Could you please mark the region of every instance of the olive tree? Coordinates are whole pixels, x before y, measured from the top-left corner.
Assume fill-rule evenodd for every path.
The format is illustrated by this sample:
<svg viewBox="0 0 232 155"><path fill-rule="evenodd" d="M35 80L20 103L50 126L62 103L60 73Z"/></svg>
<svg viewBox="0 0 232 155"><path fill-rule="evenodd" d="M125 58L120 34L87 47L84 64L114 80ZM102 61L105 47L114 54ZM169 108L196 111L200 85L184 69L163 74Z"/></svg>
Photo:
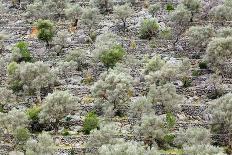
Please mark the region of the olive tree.
<svg viewBox="0 0 232 155"><path fill-rule="evenodd" d="M156 19L145 19L141 22L140 26L139 33L141 39L147 39L151 40L152 38L153 37L158 35L159 29L159 25Z"/></svg>
<svg viewBox="0 0 232 155"><path fill-rule="evenodd" d="M15 103L16 101L16 97L13 93L13 91L8 89L5 87L1 87L0 90L0 108L3 108L3 106L9 103Z"/></svg>
<svg viewBox="0 0 232 155"><path fill-rule="evenodd" d="M88 140L86 145L89 147L101 147L102 145L111 144L116 144L120 139L114 137L120 134L120 127L115 123L101 123L99 128L100 128L99 130L95 129L90 131L90 138Z"/></svg>
<svg viewBox="0 0 232 155"><path fill-rule="evenodd" d="M176 145L181 146L185 146L183 145L189 146L201 144L201 145L210 144L211 140L211 135L209 130L205 128L201 127L190 127L186 129L178 129L180 130L176 132L176 136L174 141Z"/></svg>
<svg viewBox="0 0 232 155"><path fill-rule="evenodd" d="M95 48L93 52L95 58L99 59L107 68L111 68L115 66L120 60L122 60L125 54L125 51L123 47L121 46L119 41L119 37L112 33L106 33L99 35L96 39Z"/></svg>
<svg viewBox="0 0 232 155"><path fill-rule="evenodd" d="M158 155L162 153L156 149L158 148L153 147L152 149L148 149L146 150L144 146L143 147L140 143L133 141L124 142L126 141L121 141L116 144L112 145L111 144L103 145L98 150L100 155L121 155L119 154L128 155L136 154L140 155L144 154L149 155Z"/></svg>
<svg viewBox="0 0 232 155"><path fill-rule="evenodd" d="M115 68L113 69L109 69L109 71L102 74L97 82L95 82L91 90L93 96L96 100L96 104L102 108L103 108L105 116L106 115L122 115L123 113L122 109L124 105L125 105L129 104L131 95L132 95L133 89L133 80L129 73L126 71L120 68L119 69Z"/></svg>
<svg viewBox="0 0 232 155"><path fill-rule="evenodd" d="M217 31L216 37L224 37L222 38L231 37L232 35L232 28L230 27L223 27Z"/></svg>
<svg viewBox="0 0 232 155"><path fill-rule="evenodd" d="M185 146L183 149L185 154L190 154L197 155L208 154L210 155L210 154L214 155L212 154L222 155L226 155L226 152L225 154L223 148L218 147L208 144L197 144L195 145L189 146Z"/></svg>
<svg viewBox="0 0 232 155"><path fill-rule="evenodd" d="M123 5L118 5L114 7L114 14L115 18L122 21L123 23L123 27L125 31L127 20L133 13L135 11L128 5L130 4L125 4Z"/></svg>
<svg viewBox="0 0 232 155"><path fill-rule="evenodd" d="M113 0L91 0L90 3L91 6L94 7L95 7L100 10L100 13L105 14L112 12L113 8Z"/></svg>
<svg viewBox="0 0 232 155"><path fill-rule="evenodd" d="M0 53L2 53L4 49L4 39L5 41L8 37L9 36L5 33L4 32L0 32Z"/></svg>
<svg viewBox="0 0 232 155"><path fill-rule="evenodd" d="M44 99L41 111L39 115L39 118L41 122L47 123L51 123L53 126L56 133L58 132L58 130L60 123L61 119L62 119L70 113L77 104L78 106L78 102L77 98L76 98L66 91L56 91L51 94L47 94L49 95Z"/></svg>
<svg viewBox="0 0 232 155"><path fill-rule="evenodd" d="M128 112L129 117L132 118L136 118L140 119L144 113L145 114L155 113L153 108L151 107L153 106L151 102L149 102L149 101L145 96L141 96L143 97L140 97L130 103L130 108Z"/></svg>
<svg viewBox="0 0 232 155"><path fill-rule="evenodd" d="M218 71L222 71L223 73L223 67L226 63L230 63L232 58L232 37L228 37L226 38L213 38L209 43L206 50L206 60L208 61L212 68ZM228 72L230 72L231 68L230 68L226 70L228 70Z"/></svg>
<svg viewBox="0 0 232 155"><path fill-rule="evenodd" d="M191 16L191 11L187 10L183 5L178 5L176 9L173 11L171 13L169 17L170 22L171 26L171 27L175 27L175 30L172 30L175 32L174 37L175 35L173 46L174 44L174 48L176 44L179 40L181 36L186 30L190 21L191 21L192 15Z"/></svg>
<svg viewBox="0 0 232 155"><path fill-rule="evenodd" d="M95 35L94 32L96 29L100 21L100 17L99 10L95 8L85 8L84 10L83 8L82 14L80 18L80 24L84 26L84 29L89 37L90 37L91 40L89 41L93 42L94 40Z"/></svg>
<svg viewBox="0 0 232 155"><path fill-rule="evenodd" d="M193 21L193 18L195 14L199 12L202 6L201 5L201 0L182 0L181 2L185 7L185 8L191 12L191 17L190 21Z"/></svg>
<svg viewBox="0 0 232 155"><path fill-rule="evenodd" d="M70 3L67 8L65 10L65 15L71 20L73 24L72 25L76 27L81 16L82 10L82 9L79 4L72 5Z"/></svg>
<svg viewBox="0 0 232 155"><path fill-rule="evenodd" d="M0 125L2 129L3 128L7 133L13 133L13 131L16 131L14 130L20 127L24 128L28 126L29 121L27 116L25 112L21 110L18 110L14 108L12 110L7 113L0 113L0 123L1 121Z"/></svg>
<svg viewBox="0 0 232 155"><path fill-rule="evenodd" d="M232 19L232 4L231 0L225 0L225 2L224 3L214 7L210 10L210 13L212 17L212 19L219 22L223 25L224 25L224 22L229 21L231 21Z"/></svg>
<svg viewBox="0 0 232 155"><path fill-rule="evenodd" d="M164 126L164 122L162 117L161 116L157 116L153 114L154 115L143 115L141 119L138 123L134 128L135 128L134 134L138 137L142 138L143 141L146 146L147 144L150 148L156 146L157 144L155 143L160 142L162 142L166 134L165 131Z"/></svg>
<svg viewBox="0 0 232 155"><path fill-rule="evenodd" d="M204 50L207 46L211 39L215 34L214 28L210 25L206 26L193 26L188 29L187 34L187 35L189 39L189 41L193 48L196 49L200 50L200 52L204 51Z"/></svg>
<svg viewBox="0 0 232 155"><path fill-rule="evenodd" d="M26 155L40 155L44 154L49 155L54 155L55 153L58 149L55 145L53 140L52 136L45 132L41 132L43 133L39 134L37 140L35 139L30 138L27 142L26 145Z"/></svg>
<svg viewBox="0 0 232 155"><path fill-rule="evenodd" d="M232 112L231 114L232 106L232 94L230 93L228 93L223 96L217 99L210 102L209 111L212 116L212 127L213 131L220 132L228 132L229 143L229 147L232 148L232 135L230 134L232 130Z"/></svg>
<svg viewBox="0 0 232 155"><path fill-rule="evenodd" d="M164 108L165 112L170 113L177 111L180 109L180 104L184 103L183 102L183 98L182 96L177 94L175 86L172 84L168 83L162 86L156 86L155 84L151 85L150 89L147 96L148 96L148 99L152 104L157 105L162 105Z"/></svg>
<svg viewBox="0 0 232 155"><path fill-rule="evenodd" d="M41 101L41 95L42 89L47 89L48 91L53 87L57 80L56 71L54 68L50 68L49 65L46 64L42 62L28 63L29 62L25 63L18 64L14 62L12 62L12 63L8 65L8 82L10 86L11 89L16 92L23 90L25 93L32 94L36 94L39 102Z"/></svg>
<svg viewBox="0 0 232 155"><path fill-rule="evenodd" d="M152 16L154 18L156 13L160 10L161 6L161 4L159 3L151 5L150 5L148 9L149 12Z"/></svg>

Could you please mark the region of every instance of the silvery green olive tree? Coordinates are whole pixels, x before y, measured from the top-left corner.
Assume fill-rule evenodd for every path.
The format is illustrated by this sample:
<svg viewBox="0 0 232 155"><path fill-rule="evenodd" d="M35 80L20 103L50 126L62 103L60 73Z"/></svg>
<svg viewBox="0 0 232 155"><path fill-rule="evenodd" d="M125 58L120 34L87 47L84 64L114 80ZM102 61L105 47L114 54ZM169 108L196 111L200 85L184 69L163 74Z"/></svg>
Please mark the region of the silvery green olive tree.
<svg viewBox="0 0 232 155"><path fill-rule="evenodd" d="M30 138L27 142L26 145L26 155L40 155L44 154L49 155L54 155L58 149L55 145L53 140L52 136L45 132L41 132L43 133L39 134L37 140L35 139Z"/></svg>
<svg viewBox="0 0 232 155"><path fill-rule="evenodd" d="M47 94L49 95L44 99L41 111L39 115L39 118L41 122L47 123L51 123L53 126L56 133L58 132L59 127L61 119L68 115L75 106L78 106L78 99L66 91L56 91L51 94Z"/></svg>
<svg viewBox="0 0 232 155"><path fill-rule="evenodd" d="M149 6L148 10L149 12L152 16L154 18L156 13L160 10L161 6L161 4L159 3L155 3L157 4L153 4Z"/></svg>
<svg viewBox="0 0 232 155"><path fill-rule="evenodd" d="M203 52L207 46L211 39L215 34L214 28L210 25L206 26L193 26L188 29L187 34L190 43L194 49L199 50L199 52Z"/></svg>
<svg viewBox="0 0 232 155"><path fill-rule="evenodd" d="M41 95L42 89L47 89L48 93L50 90L54 85L57 80L56 71L54 68L50 68L49 65L46 64L42 62L28 63L24 63L18 64L14 62L8 65L8 82L10 86L11 89L16 92L22 91L27 94L32 94L37 95L37 98L40 103L41 101Z"/></svg>
<svg viewBox="0 0 232 155"><path fill-rule="evenodd" d="M100 109L103 109L105 115L123 115L124 112L122 110L124 105L128 105L130 101L130 98L132 94L133 90L133 79L128 72L119 68L120 69L115 68L117 69L109 69L109 71L102 74L97 82L95 82L91 90L92 94L96 101L96 105L100 106Z"/></svg>
<svg viewBox="0 0 232 155"><path fill-rule="evenodd" d="M112 12L113 8L113 0L91 0L90 3L90 5L93 7L97 7L95 8L99 9L100 13L105 14Z"/></svg>
<svg viewBox="0 0 232 155"><path fill-rule="evenodd" d="M100 17L99 10L95 8L85 8L84 10L83 8L82 14L80 18L80 23L84 28L84 29L89 37L91 42L93 42L95 38L95 34L94 32L96 29L100 21Z"/></svg>
<svg viewBox="0 0 232 155"><path fill-rule="evenodd" d="M227 68L226 70L224 69L223 68L224 65L226 65L226 63L231 63L232 55L232 37L229 37L225 38L213 38L209 43L206 50L206 59L210 66L211 67L216 71L222 72L226 72L231 73L231 67Z"/></svg>
<svg viewBox="0 0 232 155"><path fill-rule="evenodd" d="M72 21L72 25L76 27L78 23L80 16L81 18L82 9L80 5L78 4L73 5L69 4L65 10L65 15Z"/></svg>
<svg viewBox="0 0 232 155"><path fill-rule="evenodd" d="M165 112L170 113L172 113L176 111L180 110L180 104L184 103L182 102L184 101L182 96L177 94L175 86L173 84L167 83L167 84L160 86L156 86L155 84L151 85L150 89L147 96L149 101L153 104L156 105L162 105L164 108Z"/></svg>
<svg viewBox="0 0 232 155"><path fill-rule="evenodd" d="M127 25L126 26L127 20L131 15L132 15L134 11L129 5L130 4L126 4L122 5L118 5L114 6L114 14L115 18L122 21L123 23L123 28L125 31L125 29Z"/></svg>

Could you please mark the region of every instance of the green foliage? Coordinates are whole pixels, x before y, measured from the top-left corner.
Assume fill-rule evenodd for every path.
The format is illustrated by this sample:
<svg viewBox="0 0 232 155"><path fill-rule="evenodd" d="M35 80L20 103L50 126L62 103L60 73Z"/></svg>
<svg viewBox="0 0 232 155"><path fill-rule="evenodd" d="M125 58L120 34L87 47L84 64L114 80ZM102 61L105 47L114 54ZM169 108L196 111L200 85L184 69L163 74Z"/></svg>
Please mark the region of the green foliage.
<svg viewBox="0 0 232 155"><path fill-rule="evenodd" d="M108 51L103 51L101 55L99 57L100 61L107 67L110 68L114 67L117 62L121 60L122 60L123 57L125 53L124 48L123 50L122 46L118 45L113 47L111 47L113 48Z"/></svg>
<svg viewBox="0 0 232 155"><path fill-rule="evenodd" d="M39 19L35 24L37 29L38 29L38 39L46 42L47 46L49 46L49 42L53 40L52 39L54 35L55 31L54 33L54 24L49 20L43 20Z"/></svg>
<svg viewBox="0 0 232 155"><path fill-rule="evenodd" d="M13 61L20 62L24 61L25 62L31 62L32 60L32 58L30 52L28 48L28 44L25 42L21 41L17 43L13 48L12 52L13 56L11 57L13 57Z"/></svg>
<svg viewBox="0 0 232 155"><path fill-rule="evenodd" d="M200 62L199 64L199 68L202 69L207 69L208 67L207 62Z"/></svg>
<svg viewBox="0 0 232 155"><path fill-rule="evenodd" d="M14 74L15 74L15 73L19 66L18 65L16 62L11 62L7 67L7 71L9 75L10 76Z"/></svg>
<svg viewBox="0 0 232 155"><path fill-rule="evenodd" d="M143 115L141 121L135 126L135 130L134 134L139 137L141 137L145 145L147 145L151 147L154 146L156 146L156 143L154 142L162 142L166 134L165 128L165 124L162 117L161 116L157 116L153 114L149 115Z"/></svg>
<svg viewBox="0 0 232 155"><path fill-rule="evenodd" d="M96 114L92 112L91 112L87 114L84 120L83 128L83 132L86 134L90 134L90 131L94 129L99 127L99 119L98 119Z"/></svg>
<svg viewBox="0 0 232 155"><path fill-rule="evenodd" d="M200 76L200 71L198 70L193 70L192 72L192 76L196 77L199 76Z"/></svg>
<svg viewBox="0 0 232 155"><path fill-rule="evenodd" d="M28 129L26 128L18 127L20 128L17 128L14 132L14 137L16 141L16 142L18 145L23 144L27 143L26 142L30 137L30 133Z"/></svg>
<svg viewBox="0 0 232 155"><path fill-rule="evenodd" d="M174 127L176 123L176 119L174 115L171 113L167 113L166 116L166 120L168 129L170 129Z"/></svg>
<svg viewBox="0 0 232 155"><path fill-rule="evenodd" d="M35 106L31 108L30 107L27 111L27 114L29 118L30 119L34 121L38 120L39 118L39 114L41 110L41 107L39 106Z"/></svg>
<svg viewBox="0 0 232 155"><path fill-rule="evenodd" d="M140 26L139 34L141 39L149 39L149 40L156 35L157 35L159 29L159 25L155 19L147 19L143 20Z"/></svg>
<svg viewBox="0 0 232 155"><path fill-rule="evenodd" d="M67 136L71 134L69 133L68 129L65 128L62 132L63 137L64 136Z"/></svg>
<svg viewBox="0 0 232 155"><path fill-rule="evenodd" d="M171 11L175 10L174 6L170 3L169 2L166 6L166 10L170 12Z"/></svg>
<svg viewBox="0 0 232 155"><path fill-rule="evenodd" d="M182 2L181 3L185 6L187 10L191 11L192 15L193 15L198 12L200 11L201 7L201 0L182 0Z"/></svg>

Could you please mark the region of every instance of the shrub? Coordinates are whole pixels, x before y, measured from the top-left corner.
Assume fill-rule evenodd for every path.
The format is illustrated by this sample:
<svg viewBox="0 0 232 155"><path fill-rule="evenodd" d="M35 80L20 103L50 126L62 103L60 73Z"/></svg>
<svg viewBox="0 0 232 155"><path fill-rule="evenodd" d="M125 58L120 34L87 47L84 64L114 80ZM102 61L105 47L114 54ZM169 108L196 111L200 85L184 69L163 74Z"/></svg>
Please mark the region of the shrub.
<svg viewBox="0 0 232 155"><path fill-rule="evenodd" d="M148 10L149 12L152 16L154 18L156 13L160 10L161 6L161 5L159 2L158 4L154 4L149 6Z"/></svg>
<svg viewBox="0 0 232 155"><path fill-rule="evenodd" d="M120 116L124 114L123 110L123 106L129 104L130 102L130 98L133 91L133 79L130 75L127 70L121 67L116 66L114 69L109 69L109 71L102 74L101 73L100 79L96 82L94 84L91 90L92 96L96 98L95 102L97 107L98 105L100 109L103 110L104 114L110 116L114 115L118 115Z"/></svg>
<svg viewBox="0 0 232 155"><path fill-rule="evenodd" d="M40 113L39 116L41 122L50 123L52 124L56 133L57 133L59 126L60 120L62 119L69 114L70 111L72 110L76 103L75 102L77 101L75 97L74 97L66 91L56 91L51 94L50 94L44 99L44 103L43 105Z"/></svg>
<svg viewBox="0 0 232 155"><path fill-rule="evenodd" d="M221 38L231 37L232 35L232 28L230 27L224 27L222 28L217 31L216 37L223 37Z"/></svg>
<svg viewBox="0 0 232 155"><path fill-rule="evenodd" d="M94 129L99 127L99 119L98 119L96 114L92 112L91 112L87 114L84 120L83 129L84 133L86 134L90 134L90 131Z"/></svg>
<svg viewBox="0 0 232 155"><path fill-rule="evenodd" d="M71 134L69 133L68 129L65 128L62 132L63 137L64 136L67 136Z"/></svg>
<svg viewBox="0 0 232 155"><path fill-rule="evenodd" d="M38 120L39 118L39 114L41 110L41 107L39 106L35 106L31 108L30 107L27 111L27 114L29 118L30 119L34 121Z"/></svg>
<svg viewBox="0 0 232 155"><path fill-rule="evenodd" d="M149 40L156 35L157 35L159 28L159 26L156 20L154 19L146 19L142 21L139 32L141 40L142 39L149 39Z"/></svg>
<svg viewBox="0 0 232 155"><path fill-rule="evenodd" d="M200 75L200 71L198 70L193 70L192 72L192 76L195 76L196 77Z"/></svg>
<svg viewBox="0 0 232 155"><path fill-rule="evenodd" d="M114 67L117 62L121 60L122 60L123 57L125 53L124 48L123 50L122 46L118 45L116 46L115 46L111 49L108 51L104 51L99 57L100 61L107 67L109 68L110 66L110 68Z"/></svg>
<svg viewBox="0 0 232 155"><path fill-rule="evenodd" d="M46 42L46 46L49 47L49 42L53 40L52 39L54 35L54 24L49 20L43 20L39 19L35 24L38 31L38 36L37 34L38 39L43 41Z"/></svg>
<svg viewBox="0 0 232 155"><path fill-rule="evenodd" d="M71 4L73 5L69 5L65 10L65 14L68 18L72 20L73 24L71 25L76 26L77 26L78 21L82 13L82 9L79 4L74 4L76 5Z"/></svg>
<svg viewBox="0 0 232 155"><path fill-rule="evenodd" d="M32 60L32 58L30 52L28 48L28 44L26 42L20 41L22 42L18 42L13 48L12 53L13 54L12 57L13 61L19 62L18 63L23 61L26 62L31 62Z"/></svg>
<svg viewBox="0 0 232 155"><path fill-rule="evenodd" d="M187 36L188 34L190 44L194 47L194 49L198 48L200 51L204 51L204 50L207 46L212 37L215 35L214 28L210 25L208 26L194 26L190 27L188 31L187 32Z"/></svg>
<svg viewBox="0 0 232 155"><path fill-rule="evenodd" d="M164 108L165 112L169 113L170 112L174 112L178 110L180 110L180 104L184 103L183 102L183 98L182 96L177 94L175 86L172 84L168 83L162 86L156 86L155 84L151 85L150 89L147 96L150 102L155 105L159 105L161 104Z"/></svg>
<svg viewBox="0 0 232 155"><path fill-rule="evenodd" d="M39 134L37 140L30 138L27 142L25 147L26 149L26 154L29 155L27 154L32 155L30 154L37 155L43 155L41 154L51 155L56 154L54 153L58 150L54 143L52 136L45 132L41 133L43 134Z"/></svg>
<svg viewBox="0 0 232 155"><path fill-rule="evenodd" d="M211 135L209 130L202 127L189 127L189 128L185 130L186 129L181 129L176 133L175 144L177 144L179 146L187 145L190 146L200 144L204 145L205 144L210 144L211 140Z"/></svg>
<svg viewBox="0 0 232 155"><path fill-rule="evenodd" d="M91 0L90 3L91 6L95 7L100 10L100 13L104 14L112 12L113 8L113 1L111 0L103 0L105 1L101 0Z"/></svg>
<svg viewBox="0 0 232 155"><path fill-rule="evenodd" d="M199 68L202 69L207 69L208 67L207 62L200 62L199 64Z"/></svg>
<svg viewBox="0 0 232 155"><path fill-rule="evenodd" d="M208 67L212 67L214 70L221 71L222 68L225 63L229 62L232 58L232 37L228 37L226 38L215 38L210 41L207 47L206 52L206 61L209 62L210 66Z"/></svg>
<svg viewBox="0 0 232 155"><path fill-rule="evenodd" d="M18 127L20 128L17 128L14 132L14 137L16 141L17 145L24 145L26 142L30 137L30 133L28 129L26 128Z"/></svg>
<svg viewBox="0 0 232 155"><path fill-rule="evenodd" d="M170 12L171 11L175 10L174 6L172 4L168 3L166 6L166 10Z"/></svg>
<svg viewBox="0 0 232 155"><path fill-rule="evenodd" d="M114 12L115 18L122 21L123 22L123 26L124 30L126 27L126 23L127 19L131 16L134 10L127 4L123 4L125 5L120 5L120 6L118 5L114 7Z"/></svg>
<svg viewBox="0 0 232 155"><path fill-rule="evenodd" d="M90 38L91 39L92 37L90 36L93 36L94 32L96 29L100 21L100 17L99 10L95 8L85 8L87 9L83 9L82 14L80 20L80 24L84 26L84 30L88 32L87 33ZM89 40L92 42L95 40L93 40Z"/></svg>
<svg viewBox="0 0 232 155"><path fill-rule="evenodd" d="M207 145L203 144L195 144L197 145L189 146L185 146L183 149L185 154L201 155L204 154L211 154L213 155L213 154L217 155L215 154L222 155L226 155L223 150L223 148L218 147L208 144Z"/></svg>

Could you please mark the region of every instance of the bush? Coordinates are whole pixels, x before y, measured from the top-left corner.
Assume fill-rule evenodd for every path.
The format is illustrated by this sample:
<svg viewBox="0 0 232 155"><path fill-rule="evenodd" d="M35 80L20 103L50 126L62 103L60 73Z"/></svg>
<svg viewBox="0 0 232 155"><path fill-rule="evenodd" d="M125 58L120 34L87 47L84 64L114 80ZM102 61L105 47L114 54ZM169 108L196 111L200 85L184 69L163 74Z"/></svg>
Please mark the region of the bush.
<svg viewBox="0 0 232 155"><path fill-rule="evenodd" d="M63 137L64 136L67 136L71 134L69 133L68 129L64 129L62 132Z"/></svg>
<svg viewBox="0 0 232 155"><path fill-rule="evenodd" d="M200 62L199 64L199 68L202 69L207 69L208 67L206 62Z"/></svg>
<svg viewBox="0 0 232 155"><path fill-rule="evenodd" d="M192 72L192 76L195 76L196 77L200 75L200 71L198 70L193 70Z"/></svg>
<svg viewBox="0 0 232 155"><path fill-rule="evenodd" d="M24 144L30 137L30 133L28 129L26 128L20 127L16 129L14 135L14 137L17 143L20 144Z"/></svg>
<svg viewBox="0 0 232 155"><path fill-rule="evenodd" d="M49 20L40 20L42 19L38 20L39 21L35 23L37 24L35 24L37 29L38 29L38 36L37 34L38 39L43 41L46 42L46 46L49 47L49 42L52 41L53 35L54 37L54 24Z"/></svg>
<svg viewBox="0 0 232 155"><path fill-rule="evenodd" d="M30 119L34 121L38 120L40 118L38 117L41 110L41 107L39 106L35 106L27 110L27 114L29 118Z"/></svg>
<svg viewBox="0 0 232 155"><path fill-rule="evenodd" d="M169 4L166 5L166 9L167 11L171 11L175 10L173 5L169 3Z"/></svg>
<svg viewBox="0 0 232 155"><path fill-rule="evenodd" d="M25 42L22 41L18 42L15 46L12 51L13 56L12 57L13 61L20 62L24 61L27 62L31 62L32 60L32 56L31 58L30 52L28 48L28 44Z"/></svg>
<svg viewBox="0 0 232 155"><path fill-rule="evenodd" d="M142 39L149 39L149 40L157 34L159 29L159 26L156 20L154 19L146 19L142 21L139 32L141 40Z"/></svg>
<svg viewBox="0 0 232 155"><path fill-rule="evenodd" d="M84 121L83 128L83 132L86 134L90 134L90 131L94 129L99 127L99 119L98 119L96 114L92 112L91 112L87 114Z"/></svg>
<svg viewBox="0 0 232 155"><path fill-rule="evenodd" d="M125 53L124 48L123 50L122 46L118 45L114 47L108 51L104 51L100 56L99 58L102 63L107 67L109 68L110 66L111 68L115 66L115 65L120 59L121 61Z"/></svg>

